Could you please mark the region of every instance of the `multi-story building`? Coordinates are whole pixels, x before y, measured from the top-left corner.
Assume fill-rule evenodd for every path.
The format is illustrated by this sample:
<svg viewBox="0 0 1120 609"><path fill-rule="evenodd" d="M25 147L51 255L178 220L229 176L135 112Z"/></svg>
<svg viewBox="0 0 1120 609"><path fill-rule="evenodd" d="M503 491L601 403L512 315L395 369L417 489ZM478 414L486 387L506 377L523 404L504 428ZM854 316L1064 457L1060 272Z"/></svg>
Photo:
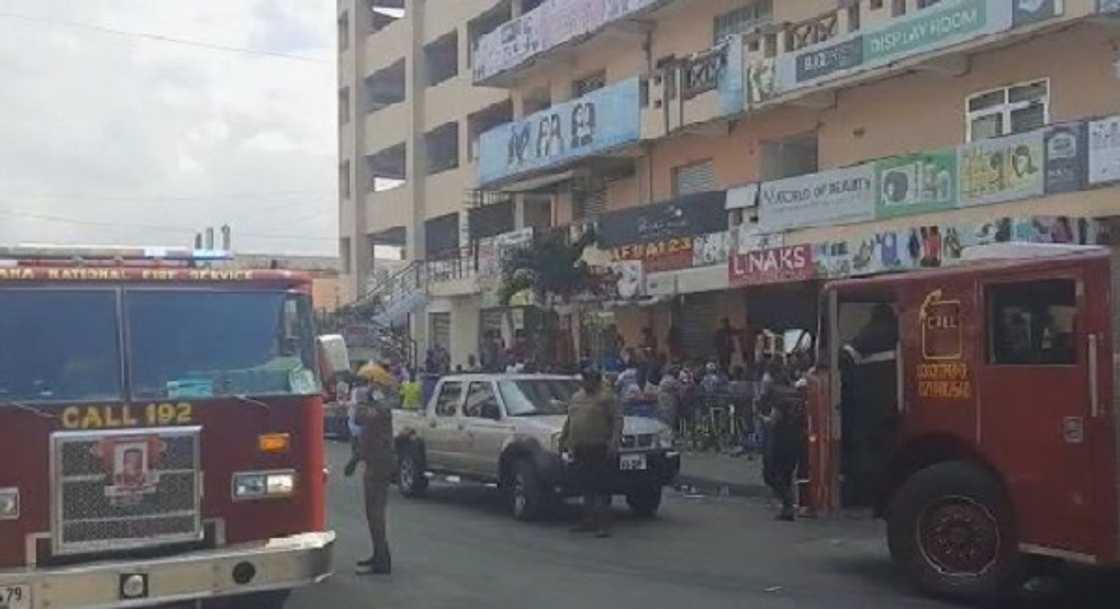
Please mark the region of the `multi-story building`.
<svg viewBox="0 0 1120 609"><path fill-rule="evenodd" d="M494 267L506 244L568 226L572 234L594 225L598 244L584 259L618 271L619 287L608 299L559 310L568 355L587 352L603 319L617 327L627 344L638 345L647 326L662 349L683 357L712 357L714 332L721 318L755 331L814 327L817 283L824 279L954 264L970 245L999 241L1098 243L1120 210L1120 99L1120 2L1109 0L555 0L501 2L406 2L405 18L376 33L357 26L352 6L348 11L355 48L343 53L344 74L363 74L365 88L342 82L358 130L342 128L343 163L354 184L376 187L376 176L406 180L403 187L387 192L343 191L343 254L355 286L372 236L404 233L411 257L427 261L409 284L427 296L405 301L421 344L448 342L455 364L484 348L480 336L534 326L535 308L501 307L494 297ZM448 30L459 32L459 71L445 86L420 87ZM463 162L448 173L415 177L414 166L430 168L454 114ZM400 70L404 103L372 113L358 112L357 97L371 95L392 70ZM425 55L420 70L408 58Z"/></svg>

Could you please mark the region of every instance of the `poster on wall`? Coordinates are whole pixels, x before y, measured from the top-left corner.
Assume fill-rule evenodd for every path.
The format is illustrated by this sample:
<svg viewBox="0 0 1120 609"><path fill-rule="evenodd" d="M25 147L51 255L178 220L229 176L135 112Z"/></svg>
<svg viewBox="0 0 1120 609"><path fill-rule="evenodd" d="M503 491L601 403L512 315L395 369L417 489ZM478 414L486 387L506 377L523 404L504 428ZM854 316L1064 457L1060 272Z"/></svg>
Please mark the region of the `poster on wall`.
<svg viewBox="0 0 1120 609"><path fill-rule="evenodd" d="M879 160L874 163L876 179L876 216L884 218L946 210L957 206L957 155L955 150L933 152L898 156Z"/></svg>
<svg viewBox="0 0 1120 609"><path fill-rule="evenodd" d="M696 236L693 241L693 267L710 266L727 263L731 239L728 230Z"/></svg>
<svg viewBox="0 0 1120 609"><path fill-rule="evenodd" d="M757 58L751 60L748 67L748 74L747 93L749 106L754 107L764 103L776 95L776 60L772 58Z"/></svg>
<svg viewBox="0 0 1120 609"><path fill-rule="evenodd" d="M1085 187L1087 170L1088 140L1085 123L1078 122L1069 124L1057 125L1046 129L1044 133L1045 175L1045 194L1051 194L1080 191Z"/></svg>
<svg viewBox="0 0 1120 609"><path fill-rule="evenodd" d="M1120 116L1113 116L1093 121L1088 123L1088 136L1089 158L1088 180L1090 184L1098 184L1120 180Z"/></svg>
<svg viewBox="0 0 1120 609"><path fill-rule="evenodd" d="M728 264L729 280L732 285L757 285L771 283L801 281L812 279L816 273L813 261L813 247L807 243L791 246L757 250L744 254L737 253L730 258Z"/></svg>
<svg viewBox="0 0 1120 609"><path fill-rule="evenodd" d="M958 166L960 177L960 206L983 205L1038 196L1044 193L1043 132L1039 131L982 141L962 146L958 150Z"/></svg>
<svg viewBox="0 0 1120 609"><path fill-rule="evenodd" d="M760 189L759 227L766 232L775 232L794 228L862 222L873 220L875 216L874 185L874 167L870 164L851 168L834 170L763 183Z"/></svg>
<svg viewBox="0 0 1120 609"><path fill-rule="evenodd" d="M473 80L478 81L483 80L516 66L543 49L541 11L531 11L518 18L505 23L495 30L479 39L478 44L473 53Z"/></svg>

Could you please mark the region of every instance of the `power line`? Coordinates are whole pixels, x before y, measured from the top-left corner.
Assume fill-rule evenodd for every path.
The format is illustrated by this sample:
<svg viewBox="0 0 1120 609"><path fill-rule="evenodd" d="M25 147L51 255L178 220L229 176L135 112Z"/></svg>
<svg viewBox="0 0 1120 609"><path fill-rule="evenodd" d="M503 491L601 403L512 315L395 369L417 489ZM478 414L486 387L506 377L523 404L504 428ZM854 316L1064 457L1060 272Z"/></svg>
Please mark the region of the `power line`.
<svg viewBox="0 0 1120 609"><path fill-rule="evenodd" d="M120 228L124 227L133 228L140 228L154 231L196 234L199 227L195 226L167 225L89 220L42 213L0 209L0 215L79 225ZM320 237L300 235L266 234L238 232L239 236L249 237L257 239L295 240L304 240L337 242L337 238Z"/></svg>
<svg viewBox="0 0 1120 609"><path fill-rule="evenodd" d="M308 63L323 65L329 64L331 60L320 58L268 50L232 46L180 38L147 32L127 31L91 23L63 20L47 17L39 17L15 13L0 12L0 17L94 31L106 34L144 39L217 51L254 55L267 56Z"/></svg>

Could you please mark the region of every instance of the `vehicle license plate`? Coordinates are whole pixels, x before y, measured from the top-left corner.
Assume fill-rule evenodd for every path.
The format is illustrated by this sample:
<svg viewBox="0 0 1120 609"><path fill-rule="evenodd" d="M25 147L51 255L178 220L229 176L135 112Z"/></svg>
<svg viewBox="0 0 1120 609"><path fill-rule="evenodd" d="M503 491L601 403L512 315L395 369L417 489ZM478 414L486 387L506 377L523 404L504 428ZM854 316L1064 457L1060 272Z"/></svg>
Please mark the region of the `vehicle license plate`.
<svg viewBox="0 0 1120 609"><path fill-rule="evenodd" d="M620 458L620 470L625 471L643 471L647 469L647 462L646 455L642 454L634 454L630 455L622 455Z"/></svg>
<svg viewBox="0 0 1120 609"><path fill-rule="evenodd" d="M0 609L31 609L31 590L29 585L9 585L0 587Z"/></svg>

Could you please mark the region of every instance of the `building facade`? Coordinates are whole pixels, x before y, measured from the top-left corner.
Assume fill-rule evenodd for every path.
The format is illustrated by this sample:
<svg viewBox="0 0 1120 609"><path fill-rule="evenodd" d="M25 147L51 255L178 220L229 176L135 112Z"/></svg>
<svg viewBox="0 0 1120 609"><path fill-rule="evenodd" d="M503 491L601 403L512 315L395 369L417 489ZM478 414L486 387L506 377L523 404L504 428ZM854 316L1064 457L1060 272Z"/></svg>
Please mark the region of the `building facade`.
<svg viewBox="0 0 1120 609"><path fill-rule="evenodd" d="M555 359L574 359L618 346L652 340L641 332L648 327L659 351L684 360L713 357L713 334L722 317L752 332L815 328L817 287L822 280L950 265L961 260L969 246L994 242L1107 243L1120 210L1120 69L1116 52L1120 2L1096 0L553 0L500 1L404 2L405 17L378 31L357 25L353 3L340 10L354 40L342 54L340 99L354 118L341 124L342 163L350 181L342 196L344 280L357 294L371 243L388 230L403 234L414 269L391 286L367 287L393 296L393 316L409 316L419 344L445 343L455 364L487 349L496 332L510 345L519 329L531 336L541 327L563 335L548 341ZM503 252L546 235L577 235L593 226L597 243L584 257L608 276L611 290L546 312L528 302L498 303L495 288ZM381 96L379 82L393 69L403 70L404 102L364 113L360 97ZM449 31L457 32L458 72L441 85L416 87L429 81ZM455 168L432 174L433 151L439 151L454 121L460 162ZM374 182L389 174L404 185L380 192ZM397 155L401 172L390 172L386 154ZM403 69L390 49L405 49Z"/></svg>

